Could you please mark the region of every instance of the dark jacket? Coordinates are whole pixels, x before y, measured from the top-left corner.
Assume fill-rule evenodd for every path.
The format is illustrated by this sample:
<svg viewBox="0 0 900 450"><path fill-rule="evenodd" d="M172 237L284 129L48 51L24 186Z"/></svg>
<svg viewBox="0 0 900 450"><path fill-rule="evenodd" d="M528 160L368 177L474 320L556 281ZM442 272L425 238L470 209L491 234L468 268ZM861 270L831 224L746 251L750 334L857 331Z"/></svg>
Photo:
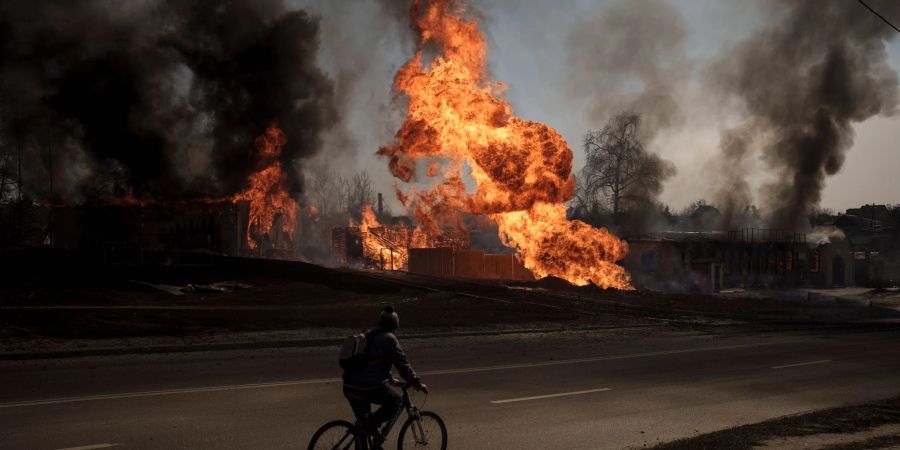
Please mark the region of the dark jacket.
<svg viewBox="0 0 900 450"><path fill-rule="evenodd" d="M345 371L343 375L344 383L349 386L366 388L380 385L391 378L391 366L395 367L400 375L411 384L417 385L419 380L411 366L394 333L378 329L370 330L366 350L369 363L362 371L355 373L349 373Z"/></svg>

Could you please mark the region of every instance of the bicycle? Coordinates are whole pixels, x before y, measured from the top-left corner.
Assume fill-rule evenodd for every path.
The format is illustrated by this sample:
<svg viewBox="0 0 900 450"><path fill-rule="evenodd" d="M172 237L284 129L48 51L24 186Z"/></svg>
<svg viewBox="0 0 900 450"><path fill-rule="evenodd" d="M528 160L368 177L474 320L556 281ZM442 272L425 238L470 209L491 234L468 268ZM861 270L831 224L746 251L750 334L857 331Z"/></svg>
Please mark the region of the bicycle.
<svg viewBox="0 0 900 450"><path fill-rule="evenodd" d="M411 403L409 392L411 385L397 380L391 380L391 384L398 386L402 389L402 404L407 413L408 417L401 427L398 437L398 450L431 448L442 450L447 450L447 430L443 421L435 412L423 411ZM358 420L354 423L344 420L336 420L327 423L318 429L311 439L308 450L370 450L377 447L374 437L365 431L362 422ZM397 420L398 416L387 422L382 429L382 435L386 437ZM427 401L427 392L423 404Z"/></svg>

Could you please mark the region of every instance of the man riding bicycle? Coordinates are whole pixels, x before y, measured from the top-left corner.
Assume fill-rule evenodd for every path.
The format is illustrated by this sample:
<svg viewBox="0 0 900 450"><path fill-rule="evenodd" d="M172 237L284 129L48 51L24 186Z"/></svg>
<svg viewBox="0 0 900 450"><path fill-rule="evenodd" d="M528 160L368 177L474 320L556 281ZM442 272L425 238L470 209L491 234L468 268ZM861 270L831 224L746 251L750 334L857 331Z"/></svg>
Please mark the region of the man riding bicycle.
<svg viewBox="0 0 900 450"><path fill-rule="evenodd" d="M427 393L427 388L413 370L394 333L399 326L399 315L388 305L381 313L375 328L366 332L366 363L360 370L344 370L343 377L344 384L343 391L357 419L364 424L367 432L373 436L379 445L385 438L379 430L381 424L390 420L396 420L402 409L402 396L388 384L392 379L391 366L395 367L400 375L413 386ZM370 404L380 405L379 409L370 414Z"/></svg>

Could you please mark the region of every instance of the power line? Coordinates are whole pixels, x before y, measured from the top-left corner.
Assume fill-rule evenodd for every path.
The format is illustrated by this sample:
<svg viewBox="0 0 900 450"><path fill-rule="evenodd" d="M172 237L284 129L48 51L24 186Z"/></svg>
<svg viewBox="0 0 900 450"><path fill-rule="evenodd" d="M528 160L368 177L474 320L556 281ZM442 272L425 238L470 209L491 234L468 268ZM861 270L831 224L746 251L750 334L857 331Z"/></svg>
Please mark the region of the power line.
<svg viewBox="0 0 900 450"><path fill-rule="evenodd" d="M864 6L870 11L877 16L888 25L892 28L898 32L900 32L900 28L891 23L888 19L883 16L871 7L863 0L858 0L858 2Z"/></svg>

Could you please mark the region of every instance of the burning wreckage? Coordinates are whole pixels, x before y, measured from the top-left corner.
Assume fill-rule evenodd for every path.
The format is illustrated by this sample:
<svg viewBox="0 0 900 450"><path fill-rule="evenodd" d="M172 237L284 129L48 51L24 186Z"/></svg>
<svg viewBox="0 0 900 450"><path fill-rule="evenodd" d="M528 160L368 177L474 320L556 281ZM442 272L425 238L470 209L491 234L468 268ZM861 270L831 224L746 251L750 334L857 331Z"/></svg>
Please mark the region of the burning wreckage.
<svg viewBox="0 0 900 450"><path fill-rule="evenodd" d="M162 255L166 257L195 259L213 254L293 259L298 256L296 238L302 223L297 219L300 209L296 200L289 195L285 187L285 175L278 158L287 139L279 128L272 126L254 141L260 169L249 176L246 188L231 197L212 199L208 198L174 201L160 201L137 199L132 192L104 203L73 206L51 205L39 211L45 214L48 226L42 242L55 248L102 251L103 262L124 263L143 262L145 255Z"/></svg>
<svg viewBox="0 0 900 450"><path fill-rule="evenodd" d="M256 139L254 151L228 149L238 156L223 158L215 173L241 174L241 187L232 181L222 197L154 201L128 194L108 203L66 206L50 204L48 224L37 245L76 249L101 249L105 262L142 262L145 254L173 254L186 258L199 254L305 259L386 270L402 270L439 276L527 280L553 276L575 284L621 289L645 288L710 291L739 286L828 286L853 284L884 252L845 238L818 240L801 233L754 229L725 232L663 232L619 238L606 229L568 218L565 204L573 197L572 150L558 132L546 124L518 118L502 95L505 86L487 76L486 64L487 46L476 21L465 19L451 1L425 2L414 18L418 50L396 74L393 88L407 99L406 119L391 142L377 150L398 182L395 195L410 214L406 222L380 224L371 208L363 210L360 222L324 230L312 205L301 206L298 177L285 166L306 156L303 136L317 135L318 130L296 130L289 125L303 122L291 117L273 117L272 125ZM472 246L471 229L464 229L462 215L479 216L494 224L501 247ZM330 233L330 254L318 259L299 243L320 240ZM126 172L140 174L141 162L126 160ZM251 142L224 136L221 142ZM305 24L305 16L297 15L291 19ZM166 186L164 176L153 185ZM297 136L290 147L287 136ZM251 98L283 97L246 95Z"/></svg>
<svg viewBox="0 0 900 450"><path fill-rule="evenodd" d="M385 270L404 270L414 273L443 277L455 277L479 279L534 280L534 276L512 252L492 254L470 248L470 236L466 233L448 228L436 239L426 238L419 227L404 225L382 226L369 226L362 224L358 226L337 227L332 230L332 249L342 265L359 265L370 268Z"/></svg>

